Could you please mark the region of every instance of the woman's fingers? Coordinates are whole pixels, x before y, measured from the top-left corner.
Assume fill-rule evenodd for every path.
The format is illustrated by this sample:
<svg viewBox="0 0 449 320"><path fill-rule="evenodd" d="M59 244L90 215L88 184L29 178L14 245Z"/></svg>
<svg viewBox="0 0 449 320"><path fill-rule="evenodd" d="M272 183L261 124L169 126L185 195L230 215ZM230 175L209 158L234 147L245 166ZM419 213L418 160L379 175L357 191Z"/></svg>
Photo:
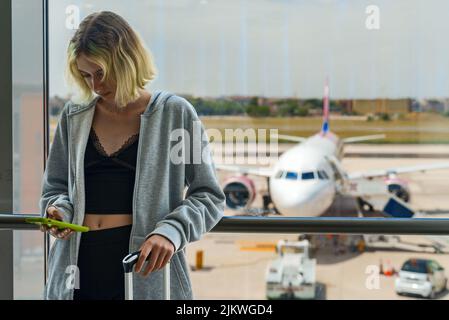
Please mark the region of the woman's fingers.
<svg viewBox="0 0 449 320"><path fill-rule="evenodd" d="M55 227L53 227L49 228L45 226L41 226L41 230L47 231L49 234L58 239L60 239L67 240L74 232L74 231L68 228L62 229L58 229Z"/></svg>
<svg viewBox="0 0 449 320"><path fill-rule="evenodd" d="M48 232L53 236L58 239L63 239L65 240L69 238L73 232L74 231L68 228L62 229L58 229L57 227L53 226L54 227L49 227L45 225L43 225L40 229ZM59 212L57 208L53 206L50 206L47 210L47 218L63 221L63 216L61 212Z"/></svg>
<svg viewBox="0 0 449 320"><path fill-rule="evenodd" d="M158 271L164 268L171 257L171 253L169 252L165 252L163 255L161 252L160 258L156 264L154 270L152 271Z"/></svg>
<svg viewBox="0 0 449 320"><path fill-rule="evenodd" d="M140 272L147 258L150 254L151 251L151 247L144 246L146 247L140 248L140 252L138 260L135 266L135 272L138 273Z"/></svg>
<svg viewBox="0 0 449 320"><path fill-rule="evenodd" d="M158 270L159 270L165 267L166 265L170 260L172 256L172 252L171 254L170 252L166 254L163 260L161 265L159 266Z"/></svg>
<svg viewBox="0 0 449 320"><path fill-rule="evenodd" d="M151 256L144 271L142 275L145 276L146 276L155 269L155 267L159 262L160 264L161 256L161 248L159 247L155 247L151 252Z"/></svg>
<svg viewBox="0 0 449 320"><path fill-rule="evenodd" d="M65 239L63 240L67 239L71 231L71 230L67 228L65 229L61 229L56 231L56 237L60 239Z"/></svg>
<svg viewBox="0 0 449 320"><path fill-rule="evenodd" d="M61 220L62 222L63 218L63 215L54 207L49 207L47 210L47 212L48 218L52 219Z"/></svg>
<svg viewBox="0 0 449 320"><path fill-rule="evenodd" d="M160 235L155 234L148 238L142 245L140 249L141 251L138 261L136 265L135 272L141 272L146 260L148 260L147 264L144 271L142 273L143 276L147 276L150 272L156 271L164 267L171 258L174 253L175 248L171 241L165 237ZM146 257L150 256L150 258Z"/></svg>
<svg viewBox="0 0 449 320"><path fill-rule="evenodd" d="M62 239L65 240L66 240L73 234L73 230L66 228L68 229L64 229L62 232Z"/></svg>
<svg viewBox="0 0 449 320"><path fill-rule="evenodd" d="M152 257L154 257L154 260L150 259L144 273L143 272L143 276L147 276L149 273L163 269L170 260L172 256L173 255L171 251L167 250L160 250L157 254L153 251L151 254Z"/></svg>

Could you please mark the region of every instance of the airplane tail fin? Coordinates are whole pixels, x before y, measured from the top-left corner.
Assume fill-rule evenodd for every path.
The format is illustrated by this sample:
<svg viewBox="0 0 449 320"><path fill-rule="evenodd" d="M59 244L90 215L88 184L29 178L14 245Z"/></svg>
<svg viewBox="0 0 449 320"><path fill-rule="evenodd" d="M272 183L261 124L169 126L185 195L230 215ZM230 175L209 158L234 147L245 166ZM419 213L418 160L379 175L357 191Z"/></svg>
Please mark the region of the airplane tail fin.
<svg viewBox="0 0 449 320"><path fill-rule="evenodd" d="M324 89L323 106L323 121L322 125L321 134L326 134L329 130L329 87L328 78L326 78Z"/></svg>

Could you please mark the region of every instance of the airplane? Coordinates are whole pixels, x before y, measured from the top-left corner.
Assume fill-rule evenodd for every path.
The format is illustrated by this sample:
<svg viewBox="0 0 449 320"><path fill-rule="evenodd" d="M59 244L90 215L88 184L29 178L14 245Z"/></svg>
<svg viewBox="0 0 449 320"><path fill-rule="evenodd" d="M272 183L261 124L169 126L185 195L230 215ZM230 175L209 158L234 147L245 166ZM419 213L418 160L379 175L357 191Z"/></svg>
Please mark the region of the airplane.
<svg viewBox="0 0 449 320"><path fill-rule="evenodd" d="M242 212L250 209L256 195L255 183L248 175L253 175L267 178L268 194L263 196L263 208L268 210L269 204L273 205L275 214L286 216L317 217L323 214L333 203L337 195L355 197L359 213L377 211L388 217L406 218L415 216L415 211L407 204L410 200L410 191L407 181L398 177L399 174L449 168L449 162L410 166L360 172L348 173L342 168L341 161L345 144L349 143L386 138L383 134L344 138L340 138L334 133L330 131L329 118L329 86L327 78L324 87L323 112L323 120L321 130L308 138L279 134L271 137L298 143L282 154L274 165L267 167L245 167L222 164L216 164L217 170L239 173L223 181L223 190L226 196L226 204L229 209Z"/></svg>

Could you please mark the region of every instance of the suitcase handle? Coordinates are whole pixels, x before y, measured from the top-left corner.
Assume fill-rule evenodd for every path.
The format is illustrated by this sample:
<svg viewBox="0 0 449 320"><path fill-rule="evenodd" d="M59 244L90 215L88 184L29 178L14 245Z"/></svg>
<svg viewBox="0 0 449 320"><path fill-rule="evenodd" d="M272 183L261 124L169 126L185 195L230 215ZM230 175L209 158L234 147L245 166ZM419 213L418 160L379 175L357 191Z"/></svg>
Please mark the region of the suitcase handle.
<svg viewBox="0 0 449 320"><path fill-rule="evenodd" d="M132 277L133 267L137 262L141 252L140 250L129 254L122 260L125 276L125 300L133 300L133 284ZM168 262L164 268L163 275L163 298L166 300L170 300L170 262ZM146 260L147 262L151 255L150 253Z"/></svg>
<svg viewBox="0 0 449 320"><path fill-rule="evenodd" d="M122 262L124 270L125 273L129 273L132 272L133 267L137 262L141 252L140 250L129 254L124 258ZM148 261L150 254L147 259Z"/></svg>

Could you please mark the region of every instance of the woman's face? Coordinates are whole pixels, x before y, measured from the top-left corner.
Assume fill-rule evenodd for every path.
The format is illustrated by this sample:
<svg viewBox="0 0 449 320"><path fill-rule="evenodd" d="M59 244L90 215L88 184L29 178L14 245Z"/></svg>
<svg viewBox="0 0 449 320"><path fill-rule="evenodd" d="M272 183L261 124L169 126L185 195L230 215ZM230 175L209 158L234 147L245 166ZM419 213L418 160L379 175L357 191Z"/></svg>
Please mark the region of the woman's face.
<svg viewBox="0 0 449 320"><path fill-rule="evenodd" d="M79 72L81 73L90 89L97 93L102 99L106 100L113 101L115 96L116 86L113 82L100 82L103 75L103 71L101 67L88 59L84 53L81 53L76 61Z"/></svg>

